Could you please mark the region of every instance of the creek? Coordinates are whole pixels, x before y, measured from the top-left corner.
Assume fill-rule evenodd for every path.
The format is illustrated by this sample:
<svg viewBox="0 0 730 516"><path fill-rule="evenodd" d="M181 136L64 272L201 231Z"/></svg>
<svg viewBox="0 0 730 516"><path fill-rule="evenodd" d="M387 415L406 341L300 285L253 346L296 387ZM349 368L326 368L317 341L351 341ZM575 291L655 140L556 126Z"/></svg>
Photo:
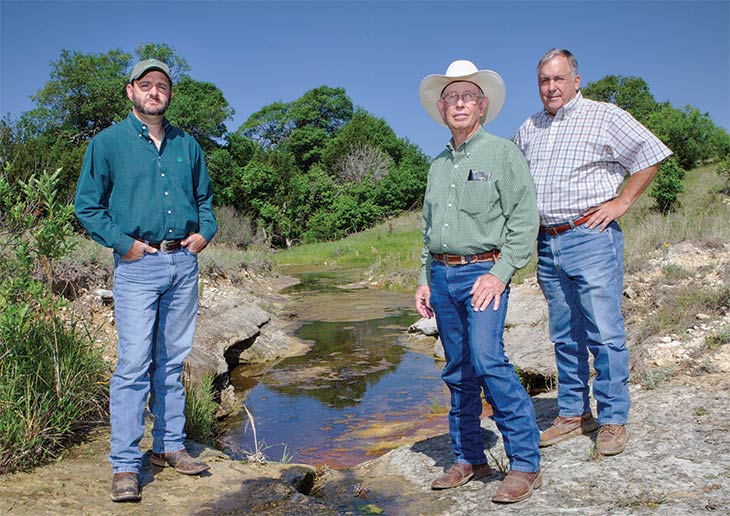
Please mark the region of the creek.
<svg viewBox="0 0 730 516"><path fill-rule="evenodd" d="M234 458L240 459L255 451L262 451L268 460L300 462L337 468L348 467L378 456L395 447L447 431L448 392L440 377L442 363L433 359L433 339L410 337L405 330L419 318L413 307L413 295L397 294L373 289L342 286L356 278L361 271L314 272L292 269L283 273L300 278L301 283L286 291L299 326L296 336L313 344L307 355L285 359L262 373L242 366L232 372L231 378L237 394L251 414L251 419L245 412L228 420L222 430L222 447Z"/></svg>

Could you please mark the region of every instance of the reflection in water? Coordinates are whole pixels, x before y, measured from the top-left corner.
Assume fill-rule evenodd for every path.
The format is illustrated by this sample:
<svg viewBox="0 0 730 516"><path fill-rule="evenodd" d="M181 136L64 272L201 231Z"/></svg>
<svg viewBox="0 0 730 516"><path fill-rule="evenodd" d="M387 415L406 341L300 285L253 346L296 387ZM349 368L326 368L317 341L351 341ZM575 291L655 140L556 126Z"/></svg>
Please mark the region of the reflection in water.
<svg viewBox="0 0 730 516"><path fill-rule="evenodd" d="M298 337L315 343L307 355L284 360L258 378L232 377L238 394L249 390L245 403L255 420L257 437L270 447L264 452L270 460L280 460L284 453L295 461L339 467L351 466L406 442L426 431L432 435L445 432L448 395L440 376L441 365L428 354L408 350L402 342L404 331L418 316L403 306L396 310L386 310L388 317L345 322L307 322L295 333ZM230 452L239 459L254 448L253 433L247 424L247 418L243 416L228 422L224 440L230 444ZM333 307L342 299L355 293L326 287L336 278L325 278L326 295L322 292L322 276L307 277L306 287L297 287L300 294L315 285L319 304L323 295L328 296ZM357 293L360 298L371 297L383 299L382 293L364 290ZM305 292L296 302L306 304L309 298Z"/></svg>

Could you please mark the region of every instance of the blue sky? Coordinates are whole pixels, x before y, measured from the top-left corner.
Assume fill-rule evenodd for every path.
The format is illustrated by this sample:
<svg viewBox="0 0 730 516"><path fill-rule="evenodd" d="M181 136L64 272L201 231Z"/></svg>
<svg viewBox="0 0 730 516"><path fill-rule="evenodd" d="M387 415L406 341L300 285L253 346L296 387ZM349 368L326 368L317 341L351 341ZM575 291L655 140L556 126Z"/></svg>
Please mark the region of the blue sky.
<svg viewBox="0 0 730 516"><path fill-rule="evenodd" d="M132 1L0 1L0 114L17 115L34 107L29 97L43 87L62 49L98 54L117 48L132 53L139 43L167 43L190 62L192 78L217 84L237 114L226 126L235 131L250 115L270 102L294 100L310 89L324 84L344 88L355 104L388 121L399 136L407 137L431 156L439 152L449 137L448 130L435 124L423 110L416 95L421 78L432 73L444 73L450 61L470 58L480 69L492 69L503 75L507 88L506 104L498 118L486 130L510 138L525 118L540 108L534 69L542 53L553 47L569 48L577 57L584 85L610 74L644 77L656 99L681 107L688 104L708 113L716 123L730 130L730 1L512 1L452 2L430 1L390 2L381 1L277 2L217 1L140 2Z"/></svg>

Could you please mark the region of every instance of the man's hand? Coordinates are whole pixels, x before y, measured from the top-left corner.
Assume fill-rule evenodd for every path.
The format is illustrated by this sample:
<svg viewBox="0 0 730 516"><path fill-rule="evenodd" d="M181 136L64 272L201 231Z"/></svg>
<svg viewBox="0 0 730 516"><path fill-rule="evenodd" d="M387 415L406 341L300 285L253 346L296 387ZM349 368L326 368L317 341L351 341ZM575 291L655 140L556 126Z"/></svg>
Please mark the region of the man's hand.
<svg viewBox="0 0 730 516"><path fill-rule="evenodd" d="M415 293L416 308L418 312L422 317L429 319L434 317L434 312L430 304L430 288L426 285L419 285Z"/></svg>
<svg viewBox="0 0 730 516"><path fill-rule="evenodd" d="M485 273L477 278L470 292L472 299L471 304L475 311L484 311L491 301L494 300L493 310L498 310L502 293L507 286L495 276L489 273Z"/></svg>
<svg viewBox="0 0 730 516"><path fill-rule="evenodd" d="M612 222L625 214L631 207L649 185L659 169L660 164L655 164L635 173L630 176L620 194L620 195L596 207L590 209L586 211L585 215L592 215L586 223L588 228L592 229L600 225L599 231L603 231Z"/></svg>
<svg viewBox="0 0 730 516"><path fill-rule="evenodd" d="M589 229L593 229L600 225L599 231L603 231L610 223L624 215L629 209L631 205L622 200L620 196L612 199L604 203L597 207L592 208L586 211L585 215L591 215L586 224Z"/></svg>
<svg viewBox="0 0 730 516"><path fill-rule="evenodd" d="M142 258L145 253L158 253L157 249L154 248L140 241L135 240L132 247L129 250L121 259L125 261L130 261Z"/></svg>
<svg viewBox="0 0 730 516"><path fill-rule="evenodd" d="M187 248L192 254L197 254L205 248L207 244L207 242L201 234L197 233L191 235L184 239L181 243L182 246Z"/></svg>

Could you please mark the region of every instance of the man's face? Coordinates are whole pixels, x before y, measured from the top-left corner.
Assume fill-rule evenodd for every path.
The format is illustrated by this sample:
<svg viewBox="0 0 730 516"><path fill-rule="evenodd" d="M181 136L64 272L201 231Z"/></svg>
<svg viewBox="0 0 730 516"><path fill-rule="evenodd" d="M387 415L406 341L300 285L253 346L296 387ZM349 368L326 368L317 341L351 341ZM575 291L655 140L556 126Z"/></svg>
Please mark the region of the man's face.
<svg viewBox="0 0 730 516"><path fill-rule="evenodd" d="M162 115L166 112L172 97L172 91L168 77L163 72L156 70L152 70L126 86L128 97L133 103L135 111L142 114L155 116Z"/></svg>
<svg viewBox="0 0 730 516"><path fill-rule="evenodd" d="M488 99L482 95L482 93L478 86L470 82L459 81L449 84L442 93L440 98L437 102L438 109L446 125L453 131L465 131L470 135L481 125L480 121L481 117L486 111L488 104ZM459 97L451 97L457 99L455 103L449 104L446 100L451 95L459 95ZM471 94L473 99L471 102L465 102L463 98L464 94Z"/></svg>
<svg viewBox="0 0 730 516"><path fill-rule="evenodd" d="M541 100L547 112L555 116L556 112L573 99L576 95L580 87L580 75L574 75L567 59L563 56L556 56L541 67L538 74L538 81Z"/></svg>

